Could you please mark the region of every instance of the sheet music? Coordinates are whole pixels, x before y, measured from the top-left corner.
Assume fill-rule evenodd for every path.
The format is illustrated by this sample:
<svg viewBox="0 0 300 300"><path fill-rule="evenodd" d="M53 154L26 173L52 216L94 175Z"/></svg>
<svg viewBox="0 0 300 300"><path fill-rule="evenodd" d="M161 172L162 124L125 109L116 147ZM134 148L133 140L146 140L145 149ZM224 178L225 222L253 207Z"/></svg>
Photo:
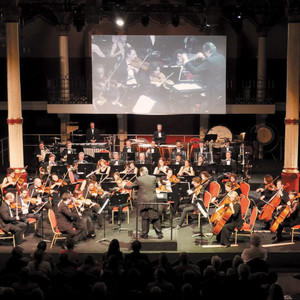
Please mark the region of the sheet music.
<svg viewBox="0 0 300 300"><path fill-rule="evenodd" d="M192 90L198 90L203 89L198 84L194 83L179 83L181 84L177 84L173 85L173 88L179 91Z"/></svg>

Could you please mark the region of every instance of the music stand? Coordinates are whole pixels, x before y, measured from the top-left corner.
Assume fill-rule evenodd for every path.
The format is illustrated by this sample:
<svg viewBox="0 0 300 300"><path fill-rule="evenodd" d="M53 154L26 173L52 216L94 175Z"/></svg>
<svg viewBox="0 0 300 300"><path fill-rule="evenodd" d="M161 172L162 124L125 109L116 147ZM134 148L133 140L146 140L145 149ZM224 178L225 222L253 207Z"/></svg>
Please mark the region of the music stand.
<svg viewBox="0 0 300 300"><path fill-rule="evenodd" d="M76 185L77 184L69 184L67 185L61 186L61 191L60 189L61 196L64 193L74 194L73 193L75 189Z"/></svg>
<svg viewBox="0 0 300 300"><path fill-rule="evenodd" d="M128 200L128 193L122 194L124 193L116 192L110 197L110 205L114 207L118 206L117 207L119 208L118 213L118 227L114 229L118 231L118 233L122 230L127 230L127 228L122 228L121 225L121 215L123 207L122 205L126 204L129 205Z"/></svg>
<svg viewBox="0 0 300 300"><path fill-rule="evenodd" d="M182 165L178 164L179 165L175 164L171 164L170 163L169 168L172 169L174 175L177 175Z"/></svg>
<svg viewBox="0 0 300 300"><path fill-rule="evenodd" d="M200 213L207 219L209 218L209 215L204 205L203 199L198 199L200 198L196 199L196 205ZM193 235L192 237L200 236L200 247L203 243L203 237L207 238L207 235L204 234L202 230L202 226L201 217L200 215L199 222L200 223L199 230L200 230L199 233Z"/></svg>
<svg viewBox="0 0 300 300"><path fill-rule="evenodd" d="M95 153L94 156L96 162L97 162L101 159L103 159L107 161L109 161L110 158L109 155L111 153L107 152L97 152L99 153Z"/></svg>
<svg viewBox="0 0 300 300"><path fill-rule="evenodd" d="M51 169L51 174L56 173L59 177L63 177L67 172L67 166L61 165L63 166L52 166Z"/></svg>
<svg viewBox="0 0 300 300"><path fill-rule="evenodd" d="M132 181L131 180L137 175L135 174L130 173L130 174L123 175L124 176L123 179L124 180ZM122 173L121 176L122 177Z"/></svg>
<svg viewBox="0 0 300 300"><path fill-rule="evenodd" d="M41 207L32 214L35 215L40 211L41 211L41 225L42 237L42 241L47 242L45 243L49 243L52 241L48 240L45 240L44 237L44 232L43 217L43 209L45 206L49 201L45 201Z"/></svg>
<svg viewBox="0 0 300 300"><path fill-rule="evenodd" d="M136 153L134 152L126 152L122 153L124 155L123 159L127 162L131 161L135 161L136 157Z"/></svg>
<svg viewBox="0 0 300 300"><path fill-rule="evenodd" d="M72 165L74 160L76 160L78 158L78 154L68 154L67 157L67 163L68 165Z"/></svg>
<svg viewBox="0 0 300 300"><path fill-rule="evenodd" d="M97 243L105 241L109 241L108 242L110 241L106 239L106 231L105 226L106 212L105 208L109 202L110 199L108 197L107 199L103 205L98 211L97 214L102 214L100 213L104 212L103 223L103 234L104 234L103 238L97 241Z"/></svg>
<svg viewBox="0 0 300 300"><path fill-rule="evenodd" d="M195 176L200 176L200 173L203 171L207 171L207 165L204 165L200 166L193 166L193 168L195 172Z"/></svg>
<svg viewBox="0 0 300 300"><path fill-rule="evenodd" d="M116 166L111 166L111 170L110 174L112 174L116 172L120 172L119 173L123 171L124 169L124 165L118 165Z"/></svg>
<svg viewBox="0 0 300 300"><path fill-rule="evenodd" d="M217 167L219 168L219 173L232 173L232 165L225 165L221 164Z"/></svg>
<svg viewBox="0 0 300 300"><path fill-rule="evenodd" d="M82 164L78 164L78 172L76 173L80 174L83 174L84 178L95 169L95 165L92 163L80 163Z"/></svg>

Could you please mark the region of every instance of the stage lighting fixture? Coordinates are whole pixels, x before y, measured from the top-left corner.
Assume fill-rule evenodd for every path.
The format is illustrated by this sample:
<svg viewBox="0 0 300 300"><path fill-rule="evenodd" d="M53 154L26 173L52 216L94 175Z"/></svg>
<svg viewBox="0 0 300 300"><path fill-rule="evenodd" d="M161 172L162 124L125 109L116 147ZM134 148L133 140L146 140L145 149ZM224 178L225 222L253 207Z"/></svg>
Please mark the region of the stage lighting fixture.
<svg viewBox="0 0 300 300"><path fill-rule="evenodd" d="M83 8L80 6L76 6L78 7L75 7L72 13L73 17L73 24L76 28L76 31L79 32L81 31L85 24L85 19L83 11Z"/></svg>
<svg viewBox="0 0 300 300"><path fill-rule="evenodd" d="M149 16L147 14L143 14L141 18L141 22L144 27L146 27L149 23Z"/></svg>
<svg viewBox="0 0 300 300"><path fill-rule="evenodd" d="M115 24L119 27L123 27L125 23L124 19L121 17L117 17L115 20Z"/></svg>
<svg viewBox="0 0 300 300"><path fill-rule="evenodd" d="M180 23L180 19L178 14L174 14L172 17L172 24L174 27L178 27Z"/></svg>

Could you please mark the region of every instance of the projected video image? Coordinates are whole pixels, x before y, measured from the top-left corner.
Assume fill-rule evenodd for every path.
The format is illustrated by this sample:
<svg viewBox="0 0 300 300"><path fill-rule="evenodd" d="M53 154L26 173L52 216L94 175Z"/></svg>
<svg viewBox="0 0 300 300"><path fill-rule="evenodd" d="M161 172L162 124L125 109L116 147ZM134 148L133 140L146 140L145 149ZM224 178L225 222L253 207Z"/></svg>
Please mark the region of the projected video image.
<svg viewBox="0 0 300 300"><path fill-rule="evenodd" d="M93 105L95 110L101 113L168 115L169 114L226 114L226 95L225 90L226 68L226 37L221 36L135 36L117 35L113 36L93 35L91 39L92 61Z"/></svg>

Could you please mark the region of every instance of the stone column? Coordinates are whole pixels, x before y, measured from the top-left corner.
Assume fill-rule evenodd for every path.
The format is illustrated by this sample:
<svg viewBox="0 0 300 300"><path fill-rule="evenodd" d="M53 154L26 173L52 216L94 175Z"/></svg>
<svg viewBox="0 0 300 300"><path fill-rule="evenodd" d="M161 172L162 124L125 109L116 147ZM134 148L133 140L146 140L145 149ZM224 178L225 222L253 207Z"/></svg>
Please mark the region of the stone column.
<svg viewBox="0 0 300 300"><path fill-rule="evenodd" d="M60 98L62 102L66 102L70 100L70 96L69 73L69 65L68 42L68 25L61 25L58 27L59 37L59 48L60 70ZM58 114L61 121L61 142L66 142L70 138L67 132L67 124L70 120L70 114Z"/></svg>
<svg viewBox="0 0 300 300"><path fill-rule="evenodd" d="M288 30L287 61L287 85L285 131L285 142L284 165L282 176L285 184L289 183L288 190L294 189L299 192L299 178L298 161L299 139L299 104L300 62L300 20L298 16L296 20L291 20L289 17Z"/></svg>
<svg viewBox="0 0 300 300"><path fill-rule="evenodd" d="M17 169L21 169L24 168L23 139L23 126L22 128L23 121L22 116L21 93L20 75L19 56L19 25L17 21L6 21L6 35L7 57L7 86L8 108L8 116L7 120L8 126L9 152L10 167Z"/></svg>

